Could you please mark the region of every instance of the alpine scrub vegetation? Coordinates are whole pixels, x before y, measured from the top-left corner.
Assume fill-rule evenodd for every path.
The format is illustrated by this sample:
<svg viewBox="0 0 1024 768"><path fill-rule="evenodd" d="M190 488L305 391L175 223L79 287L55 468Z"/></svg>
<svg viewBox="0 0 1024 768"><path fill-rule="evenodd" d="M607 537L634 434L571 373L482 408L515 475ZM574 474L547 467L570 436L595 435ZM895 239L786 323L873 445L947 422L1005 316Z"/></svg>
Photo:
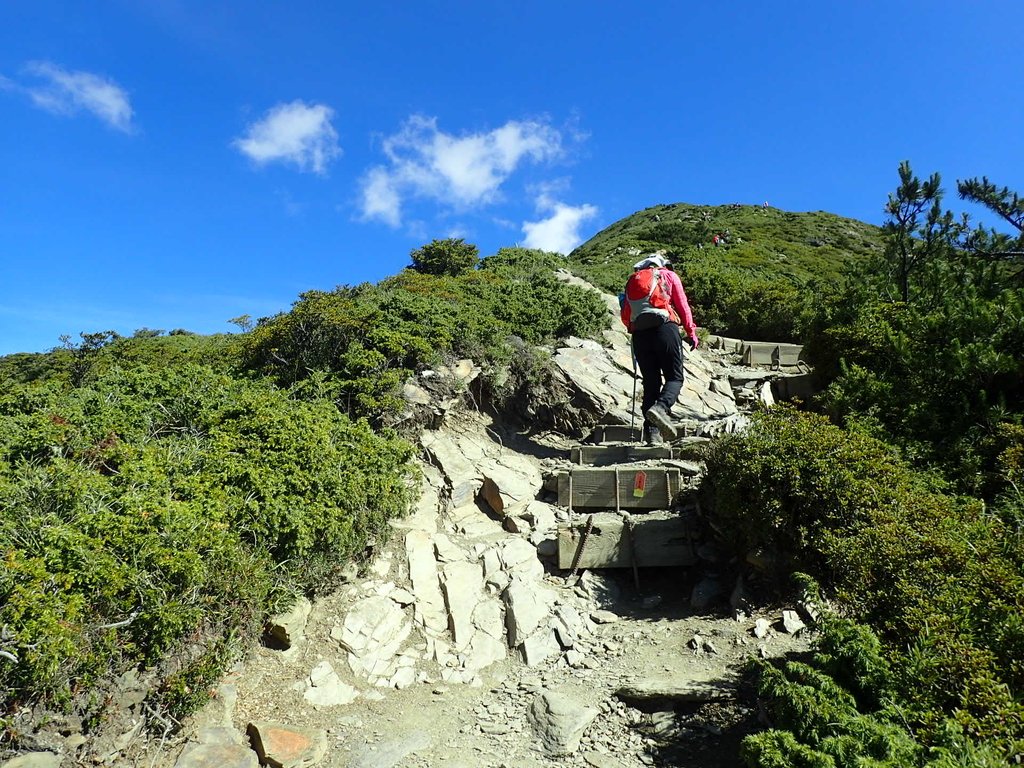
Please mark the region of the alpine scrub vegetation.
<svg viewBox="0 0 1024 768"><path fill-rule="evenodd" d="M290 312L256 322L237 317L242 334L205 337L144 329L128 338L109 331L85 334L45 355L18 355L0 359L0 664L0 739L15 740L27 705L75 710L92 722L102 722L103 684L130 668L143 669L152 681L151 705L177 718L197 707L240 646L258 636L265 617L299 593L312 594L335 585L348 564L359 563L370 543L386 541L389 519L405 513L418 484L412 445L384 424L401 408L397 390L408 376L426 366L468 355L487 365L487 388L498 405L545 371L525 349L569 335L595 336L606 323L606 309L598 296L554 277L563 258L536 250L504 249L478 263L476 248L461 241L436 241L413 252L414 267L382 283L303 293Z"/></svg>
<svg viewBox="0 0 1024 768"><path fill-rule="evenodd" d="M402 440L375 434L365 422L352 422L329 402L297 399L266 383L227 376L189 363L177 369L139 365L130 370L114 367L74 388L55 381L16 386L0 398L0 551L0 622L5 660L0 666L5 713L32 700L69 705L76 696L125 666L156 666L188 644L200 665L234 635L254 636L267 611L293 590L314 590L332 582L333 573L362 550L368 536L384 535L386 519L403 512L409 497L411 447ZM189 675L189 665L178 664L174 674Z"/></svg>
<svg viewBox="0 0 1024 768"><path fill-rule="evenodd" d="M414 372L454 357L470 357L483 364L489 392L500 405L515 393L514 384L538 375L531 367L532 356L522 354L522 348L569 336L594 337L607 324L607 311L598 294L559 280L553 272L564 264L558 255L529 249L505 248L482 260L476 270L466 261L444 261L436 252L460 251L460 242L435 241L422 249L433 252L431 259L413 252L415 266L379 283L303 293L290 312L261 320L245 341L245 364L252 370L271 375L282 386L315 386L352 417L366 417L376 425L395 413L401 405L396 396L398 385ZM436 266L439 261L449 265L445 269Z"/></svg>
<svg viewBox="0 0 1024 768"><path fill-rule="evenodd" d="M1018 230L1010 235L971 226L968 219L943 210L939 175L922 181L903 163L898 188L889 198L883 248L852 268L838 290L818 306L806 327L807 351L828 386L816 404L822 415L783 408L759 415L747 436L722 439L709 454L707 500L738 551L772 554L778 576L798 571L811 575L833 596L844 619L830 618L823 626L815 658L806 663L756 664L760 695L773 729L746 740L743 754L748 766L997 766L1024 757L1024 508L1020 492L1024 438L1021 258L1024 209L1018 196L983 179L959 183L960 196L983 203Z"/></svg>
<svg viewBox="0 0 1024 768"><path fill-rule="evenodd" d="M853 424L901 447L906 455L924 465L938 466L961 490L990 499L1008 486L996 467L997 457L1014 443L1014 427L1020 427L1024 387L1024 287L1021 282L1021 255L1024 245L1019 209L1022 203L1009 192L973 180L959 184L966 194L980 188L978 200L991 202L994 210L1017 210L1016 237L970 227L970 221L942 209L942 191L937 173L922 183L905 162L900 168L900 185L887 204L891 219L886 226L886 246L815 321L807 344L820 372L832 383L822 403L836 422Z"/></svg>
<svg viewBox="0 0 1024 768"><path fill-rule="evenodd" d="M871 705L868 713L894 724L907 723L925 744L939 743L950 726L1011 751L1024 737L1024 678L1019 661L1024 653L1024 626L1019 619L1024 601L1024 572L1019 551L1020 535L979 501L942 492L932 477L913 471L893 448L869 436L842 431L821 416L780 408L761 414L747 436L721 439L708 456L708 493L721 529L730 532L738 552L772 552L780 577L791 572L811 573L864 628L838 637L836 627L825 631L830 665L848 699ZM795 668L761 669L770 709L797 706L785 699L796 674L802 697L814 676ZM813 685L821 699L835 703L834 682ZM882 701L898 708L884 717L875 711ZM861 658L859 663L835 663L842 656ZM807 730L793 734L806 743Z"/></svg>
<svg viewBox="0 0 1024 768"><path fill-rule="evenodd" d="M827 390L804 411L784 407L758 415L748 435L722 438L709 453L704 505L738 551L772 555L779 578L800 571L835 599L840 615L825 619L814 657L779 666L760 662L754 672L771 728L746 740L742 755L748 766L997 766L1024 753L1024 331L1022 201L985 179L960 183L960 196L989 206L1016 234L979 229L943 210L938 176L922 182L904 165L882 229L822 213L795 214L758 206L655 206L613 225L568 256L510 247L484 258L462 239L436 240L411 252L411 266L383 282L303 293L288 312L256 321L236 317L242 334L208 337L143 329L131 338L95 332L44 355L15 355L0 360L0 732L16 739L15 714L30 705L71 708L100 720L102 701L87 694L127 668L142 668L155 678L152 703L177 716L198 706L242 638L252 640L266 616L296 593L327 589L406 508L416 485L412 446L395 431L404 407L398 392L409 375L468 356L484 369L477 402L510 413L544 413L539 399L549 372L543 346L565 336L598 337L608 320L601 297L558 278L565 268L616 294L639 254L664 250L681 273L699 324L714 332L746 338L803 341Z"/></svg>

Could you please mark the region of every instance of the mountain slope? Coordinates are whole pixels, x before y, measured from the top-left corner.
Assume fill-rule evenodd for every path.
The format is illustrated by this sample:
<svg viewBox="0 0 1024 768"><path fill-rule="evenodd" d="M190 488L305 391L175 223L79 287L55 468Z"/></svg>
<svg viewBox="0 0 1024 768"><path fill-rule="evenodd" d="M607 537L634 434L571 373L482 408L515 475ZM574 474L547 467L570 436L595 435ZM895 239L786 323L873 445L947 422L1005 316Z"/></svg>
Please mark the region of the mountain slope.
<svg viewBox="0 0 1024 768"><path fill-rule="evenodd" d="M710 248L723 265L746 269L761 277L783 277L797 284L804 284L813 279L838 279L846 267L861 262L882 248L882 230L875 226L821 211L803 213L789 212L769 207L744 205L704 206L676 203L646 208L609 226L575 249L568 257L570 263L581 275L609 290L617 292L635 255L664 249L677 263L685 263ZM727 243L717 247L712 242L716 234L727 234Z"/></svg>

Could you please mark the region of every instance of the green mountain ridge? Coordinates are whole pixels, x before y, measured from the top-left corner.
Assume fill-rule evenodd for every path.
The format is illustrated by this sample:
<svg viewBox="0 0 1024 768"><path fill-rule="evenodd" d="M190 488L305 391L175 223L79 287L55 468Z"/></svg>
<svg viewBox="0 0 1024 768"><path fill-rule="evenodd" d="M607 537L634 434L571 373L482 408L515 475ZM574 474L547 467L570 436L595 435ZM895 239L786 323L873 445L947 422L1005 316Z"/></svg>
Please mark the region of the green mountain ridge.
<svg viewBox="0 0 1024 768"><path fill-rule="evenodd" d="M799 213L768 207L736 204L716 206L672 203L648 207L622 219L599 232L571 252L568 258L581 274L607 290L617 291L632 255L664 250L678 265L692 261L701 250L713 253L724 265L745 270L762 278L783 277L799 285L818 279L838 280L845 267L862 261L883 248L883 234L880 227L822 211ZM713 237L727 233L727 243L714 246Z"/></svg>

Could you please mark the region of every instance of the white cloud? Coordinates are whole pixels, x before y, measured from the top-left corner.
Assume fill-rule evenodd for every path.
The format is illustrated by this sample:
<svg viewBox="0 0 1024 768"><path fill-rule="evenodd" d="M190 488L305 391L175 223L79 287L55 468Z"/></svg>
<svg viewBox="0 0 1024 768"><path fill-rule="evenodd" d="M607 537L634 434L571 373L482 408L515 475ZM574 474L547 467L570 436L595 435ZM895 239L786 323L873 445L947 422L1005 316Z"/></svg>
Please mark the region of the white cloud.
<svg viewBox="0 0 1024 768"><path fill-rule="evenodd" d="M384 168L377 167L371 170L363 180L363 201L362 205L364 217L381 220L393 227L398 227L401 222L401 199L391 177Z"/></svg>
<svg viewBox="0 0 1024 768"><path fill-rule="evenodd" d="M571 206L550 198L547 194L541 194L537 201L538 211L550 211L550 216L537 222L525 222L521 228L526 235L523 245L528 248L533 248L567 254L583 241L578 232L583 222L597 215L598 208L590 204Z"/></svg>
<svg viewBox="0 0 1024 768"><path fill-rule="evenodd" d="M388 163L372 168L364 177L362 183L362 213L364 218L381 220L394 227L400 226L403 205L408 196L426 198L457 209L465 209L489 203L497 198L501 185L525 161L540 162L557 157L563 153L561 134L546 123L537 121L510 121L493 131L457 136L438 130L436 118L414 116L409 118L398 133L384 139L382 146Z"/></svg>
<svg viewBox="0 0 1024 768"><path fill-rule="evenodd" d="M133 112L127 92L115 82L92 73L81 71L67 71L49 62L31 62L24 68L27 73L47 82L40 85L26 86L22 89L38 107L59 114L74 114L82 110L89 112L117 130L131 132Z"/></svg>
<svg viewBox="0 0 1024 768"><path fill-rule="evenodd" d="M303 171L309 170L321 175L325 172L329 162L341 154L337 133L331 124L334 113L332 109L322 104L307 105L299 99L292 102L278 105L269 110L261 120L249 125L245 136L234 140L232 144L241 152L260 165L275 161L291 163Z"/></svg>

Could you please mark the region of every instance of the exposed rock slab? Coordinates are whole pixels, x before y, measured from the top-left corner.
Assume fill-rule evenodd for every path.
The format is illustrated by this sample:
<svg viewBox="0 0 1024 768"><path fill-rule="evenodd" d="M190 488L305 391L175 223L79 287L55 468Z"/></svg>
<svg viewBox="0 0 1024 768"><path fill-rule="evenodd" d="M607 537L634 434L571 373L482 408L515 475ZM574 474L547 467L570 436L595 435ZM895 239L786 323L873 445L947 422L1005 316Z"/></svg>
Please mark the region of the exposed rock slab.
<svg viewBox="0 0 1024 768"><path fill-rule="evenodd" d="M437 529L438 513L440 509L440 489L445 486L445 481L439 470L435 466L420 463L423 478L420 489L420 494L414 506L411 514L406 517L389 521L391 527L401 530L418 530L434 533Z"/></svg>
<svg viewBox="0 0 1024 768"><path fill-rule="evenodd" d="M448 622L444 599L440 586L437 562L434 556L434 543L431 536L425 531L413 530L406 535L405 546L412 591L415 598L414 607L415 620L428 634L436 636L447 630Z"/></svg>
<svg viewBox="0 0 1024 768"><path fill-rule="evenodd" d="M680 702L706 702L728 700L736 696L737 682L735 678L710 678L697 673L656 676L630 681L622 685L615 693L616 697L631 704L669 701Z"/></svg>
<svg viewBox="0 0 1024 768"><path fill-rule="evenodd" d="M316 765L325 756L327 749L327 734L323 730L306 728L268 721L255 721L248 724L247 731L261 764L277 768L305 768Z"/></svg>
<svg viewBox="0 0 1024 768"><path fill-rule="evenodd" d="M214 743L190 743L183 749L176 762L174 768L258 768L260 763L257 754L249 747L230 739ZM9 763L4 764L4 768L19 768ZM51 764L54 768L60 765L59 761ZM32 768L46 768L41 764ZM27 764L21 768L30 768Z"/></svg>
<svg viewBox="0 0 1024 768"><path fill-rule="evenodd" d="M498 516L512 515L526 508L535 498L542 486L543 480L542 475L538 467L527 459L507 457L485 460L479 470L483 478L479 495Z"/></svg>
<svg viewBox="0 0 1024 768"><path fill-rule="evenodd" d="M515 577L510 582L503 595L506 607L506 624L508 631L508 644L512 647L518 646L541 627L546 625L555 597L553 591L534 582Z"/></svg>
<svg viewBox="0 0 1024 768"><path fill-rule="evenodd" d="M315 708L321 708L349 704L358 697L358 691L353 687L343 682L333 668L329 661L323 660L311 671L306 683L303 698Z"/></svg>
<svg viewBox="0 0 1024 768"><path fill-rule="evenodd" d="M473 440L459 438L443 431L426 430L421 434L420 443L427 452L433 464L439 468L444 476L451 505L455 507L471 504L482 482L482 478L478 470L479 463L486 457L483 447Z"/></svg>
<svg viewBox="0 0 1024 768"><path fill-rule="evenodd" d="M395 672L390 663L411 631L411 622L401 607L386 597L376 595L357 601L346 615L342 624L332 629L331 634L348 652L349 665L354 673L371 678L389 676Z"/></svg>
<svg viewBox="0 0 1024 768"><path fill-rule="evenodd" d="M368 749L361 750L351 758L347 764L348 768L395 768L404 758L413 753L426 748L430 745L430 738L425 732L417 731L376 744L372 750Z"/></svg>
<svg viewBox="0 0 1024 768"><path fill-rule="evenodd" d="M549 691L538 695L529 708L528 719L541 742L545 752L552 757L568 755L578 751L583 734L599 713L598 709L584 706L577 702L572 696L561 692Z"/></svg>
<svg viewBox="0 0 1024 768"><path fill-rule="evenodd" d="M458 654L463 668L471 670L481 669L506 656L501 608L497 599L485 593L482 567L478 562L458 561L445 564L442 577L445 599L454 648Z"/></svg>
<svg viewBox="0 0 1024 768"><path fill-rule="evenodd" d="M49 752L39 752L19 756L0 764L0 768L60 768L62 759L59 755Z"/></svg>

